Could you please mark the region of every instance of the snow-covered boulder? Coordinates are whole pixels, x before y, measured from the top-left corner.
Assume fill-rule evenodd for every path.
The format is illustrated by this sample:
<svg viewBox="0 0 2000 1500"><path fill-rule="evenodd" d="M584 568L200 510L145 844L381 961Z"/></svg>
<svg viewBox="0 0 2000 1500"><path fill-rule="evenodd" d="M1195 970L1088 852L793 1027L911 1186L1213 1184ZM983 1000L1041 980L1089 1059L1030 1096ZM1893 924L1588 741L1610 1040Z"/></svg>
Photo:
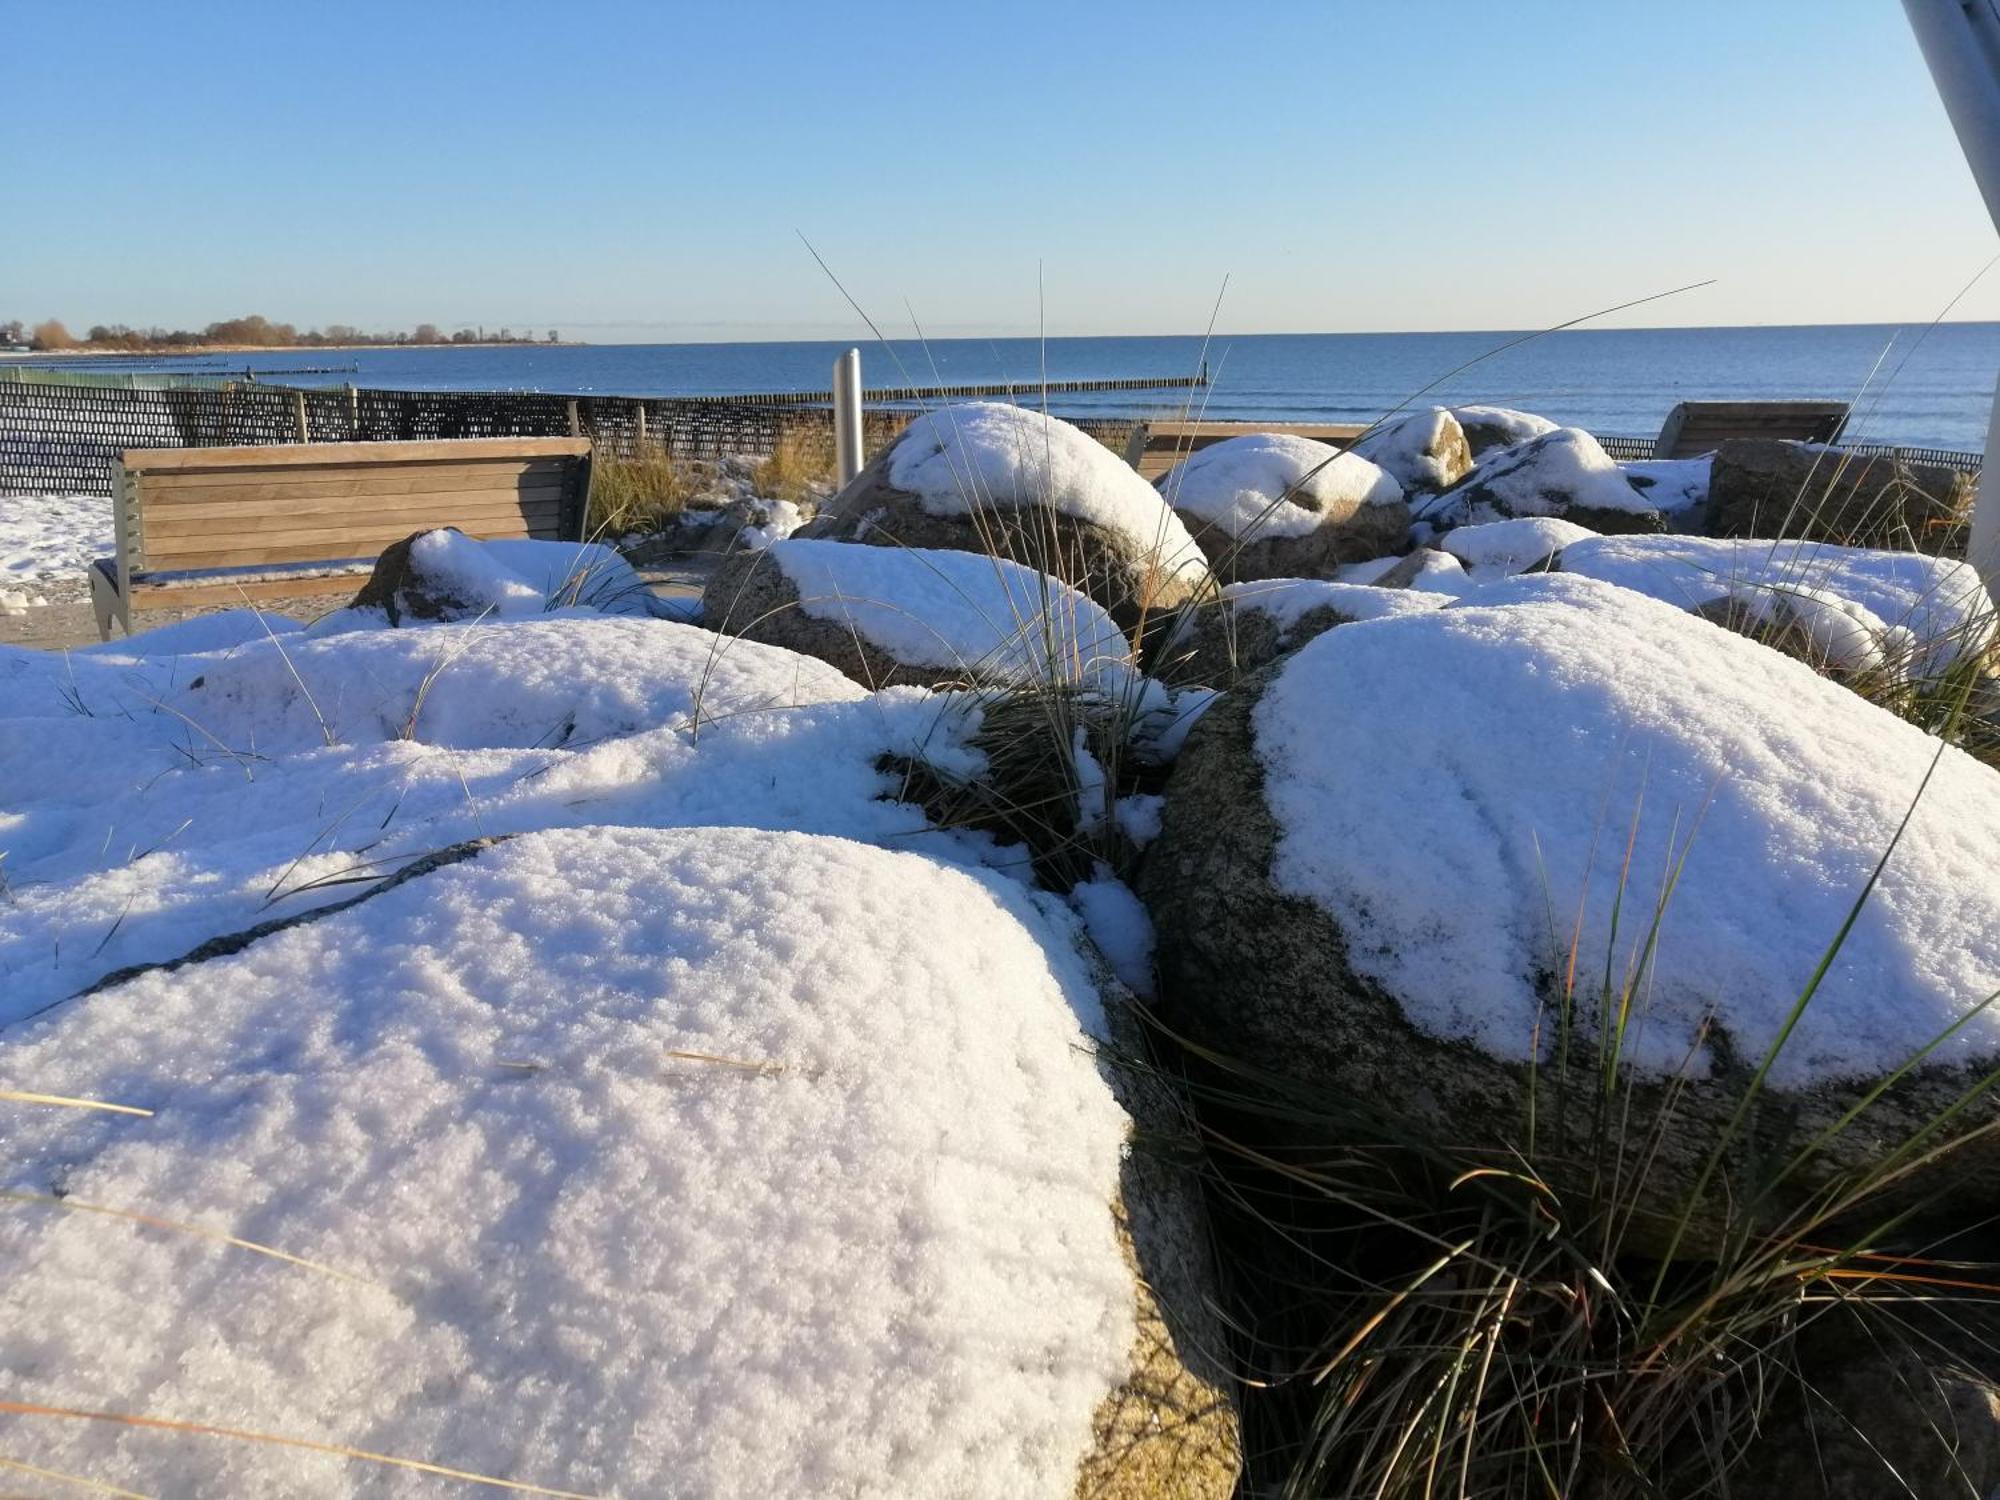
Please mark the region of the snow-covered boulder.
<svg viewBox="0 0 2000 1500"><path fill-rule="evenodd" d="M1008 682L1087 683L1126 669L1132 648L1105 609L1066 584L1006 559L953 550L861 546L844 542L793 538L725 559L703 591L703 621L709 628L813 655L868 687Z"/></svg>
<svg viewBox="0 0 2000 1500"><path fill-rule="evenodd" d="M1156 481L1159 490L1207 556L1217 577L1234 581L1311 576L1330 565L1375 556L1402 544L1410 519L1399 482L1368 459L1292 434L1251 434L1221 441L1196 451Z"/></svg>
<svg viewBox="0 0 2000 1500"><path fill-rule="evenodd" d="M1832 1130L1766 1208L1788 1206L1838 1171L1879 1160L2000 1061L2000 1012L1977 1010L2000 983L2000 774L1792 661L1657 601L1596 581L1552 572L1493 584L1452 607L1345 626L1322 635L1217 702L1194 728L1167 788L1164 820L1138 881L1158 931L1163 1003L1170 1022L1234 1057L1348 1097L1395 1099L1408 1129L1497 1158L1525 1149L1531 1091L1544 1090L1534 1161L1558 1194L1583 1194L1603 1150L1646 1185L1630 1244L1657 1246L1717 1147L1725 1151L1681 1252L1712 1246L1726 1192L1748 1209L1760 1163L1780 1162ZM1547 1109L1562 1057L1599 1068L1602 1016L1622 1014L1620 1132L1599 1134L1594 1112ZM2000 1182L2000 1151L1989 1134L1903 1186L1985 1210ZM1936 774L1795 1030L1786 1022L1902 824L1936 757ZM1752 1069L1770 1060L1754 1144L1727 1129ZM1871 1088L1936 1044L1850 1128L1831 1129ZM2000 1120L2000 1095L1974 1098L1952 1132ZM1673 875L1654 944L1648 917ZM1563 974L1580 976L1566 1012Z"/></svg>
<svg viewBox="0 0 2000 1500"><path fill-rule="evenodd" d="M1909 464L1888 455L1859 456L1825 445L1765 439L1725 441L1713 457L1706 527L1713 535L1731 537L1794 537L1854 545L1899 546L1925 545L1939 528L1962 520L1971 506L1972 486L1969 477L1943 466Z"/></svg>
<svg viewBox="0 0 2000 1500"><path fill-rule="evenodd" d="M7 1035L8 1076L42 1092L126 1106L126 1114L8 1104L4 1186L18 1201L0 1221L8 1397L58 1408L110 1408L295 1438L315 1449L211 1436L141 1443L112 1423L30 1422L9 1433L9 1458L108 1485L172 1495L431 1494L435 1481L366 1454L420 1461L557 1493L651 1495L1228 1496L1238 1468L1234 1414L1209 1354L1219 1346L1198 1193L1166 1164L1180 1121L1155 1114L1119 1065L1094 1054L1128 1001L1100 981L1066 910L1012 882L841 839L727 828L652 830L598 826L441 851L426 872L208 959L146 972ZM78 1207L153 1216L139 1225Z"/></svg>
<svg viewBox="0 0 2000 1500"><path fill-rule="evenodd" d="M1462 480L1423 508L1423 517L1443 526L1529 516L1555 516L1606 533L1657 532L1664 526L1658 509L1636 490L1593 437L1578 428L1560 428L1487 457Z"/></svg>
<svg viewBox="0 0 2000 1500"><path fill-rule="evenodd" d="M1434 494L1457 482L1472 466L1474 456L1457 418L1446 408L1434 407L1397 418L1358 439L1349 450L1376 463L1393 475L1412 497Z"/></svg>
<svg viewBox="0 0 2000 1500"><path fill-rule="evenodd" d="M1474 461L1480 461L1495 449L1515 447L1556 430L1559 425L1539 415L1500 406L1472 404L1451 407L1451 413L1458 423Z"/></svg>
<svg viewBox="0 0 2000 1500"><path fill-rule="evenodd" d="M1699 532L1706 529L1706 510L1710 489L1712 457L1707 455L1683 459L1628 460L1618 465L1630 485L1666 519L1669 529L1678 532Z"/></svg>
<svg viewBox="0 0 2000 1500"><path fill-rule="evenodd" d="M1072 425L1022 407L995 403L967 403L920 415L799 533L801 537L863 542L887 546L946 549L1002 556L1061 578L1104 606L1128 630L1211 589L1205 556L1157 491L1110 450Z"/></svg>
<svg viewBox="0 0 2000 1500"><path fill-rule="evenodd" d="M576 606L608 614L643 615L651 614L651 594L628 562L615 549L595 543L565 543L515 539L477 540L451 527L412 535L384 550L369 578L344 614L330 618L321 630L361 625L369 612L378 612L390 624L533 615Z"/></svg>
<svg viewBox="0 0 2000 1500"><path fill-rule="evenodd" d="M1744 621L1790 628L1797 616L1817 662L1856 671L1887 666L1886 656L1902 657L1906 674L1924 678L1939 676L1963 656L1988 650L1995 637L1994 609L1975 570L1964 562L1914 552L1860 549L1810 542L1665 536L1593 538L1567 544L1554 564L1563 571L1607 581L1680 607L1728 617L1733 605Z"/></svg>
<svg viewBox="0 0 2000 1500"><path fill-rule="evenodd" d="M1448 601L1445 594L1311 579L1272 579L1228 585L1217 601L1202 606L1192 614L1168 653L1169 673L1175 680L1225 687L1336 625L1439 608Z"/></svg>

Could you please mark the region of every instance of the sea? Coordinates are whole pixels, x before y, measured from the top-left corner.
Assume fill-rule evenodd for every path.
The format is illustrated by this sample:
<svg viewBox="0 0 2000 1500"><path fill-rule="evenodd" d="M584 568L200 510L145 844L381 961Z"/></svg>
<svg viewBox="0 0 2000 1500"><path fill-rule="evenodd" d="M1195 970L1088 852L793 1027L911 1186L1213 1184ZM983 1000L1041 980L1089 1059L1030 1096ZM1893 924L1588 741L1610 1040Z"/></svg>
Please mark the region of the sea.
<svg viewBox="0 0 2000 1500"><path fill-rule="evenodd" d="M1685 399L1834 398L1853 402L1848 439L1975 451L1983 449L2000 358L2000 323L1952 323L1494 332L1346 333L969 339L860 344L865 387L1181 377L1207 370L1209 385L1195 390L1124 390L1051 395L1049 409L1069 416L1191 415L1223 420L1366 421L1405 403L1492 403L1525 409L1603 435L1653 435L1675 403ZM685 344L520 345L289 351L185 357L91 358L91 370L242 376L303 385L350 383L388 389L496 389L649 396L746 394L826 390L834 360L850 344L822 341Z"/></svg>

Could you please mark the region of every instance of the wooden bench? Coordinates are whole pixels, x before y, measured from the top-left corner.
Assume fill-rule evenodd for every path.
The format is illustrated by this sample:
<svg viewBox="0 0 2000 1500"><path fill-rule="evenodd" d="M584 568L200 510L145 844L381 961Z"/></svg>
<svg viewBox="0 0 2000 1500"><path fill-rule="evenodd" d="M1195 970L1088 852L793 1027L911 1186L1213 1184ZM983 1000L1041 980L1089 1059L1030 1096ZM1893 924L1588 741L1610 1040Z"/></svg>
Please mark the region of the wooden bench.
<svg viewBox="0 0 2000 1500"><path fill-rule="evenodd" d="M503 438L444 441L309 444L126 451L114 466L115 553L89 570L100 637L109 639L114 618L130 634L132 611L353 590L385 547L416 531L452 525L474 537L582 540L589 484L591 443L581 438Z"/></svg>
<svg viewBox="0 0 2000 1500"><path fill-rule="evenodd" d="M1829 400L1790 400L1786 401L1689 401L1675 405L1663 425L1652 454L1654 459L1688 458L1715 451L1725 439L1764 438L1831 443L1837 441L1849 414L1849 403Z"/></svg>
<svg viewBox="0 0 2000 1500"><path fill-rule="evenodd" d="M1197 421L1158 421L1137 425L1127 443L1125 459L1143 478L1153 482L1193 452L1229 438L1256 433L1281 433L1314 439L1341 448L1365 431L1365 424Z"/></svg>

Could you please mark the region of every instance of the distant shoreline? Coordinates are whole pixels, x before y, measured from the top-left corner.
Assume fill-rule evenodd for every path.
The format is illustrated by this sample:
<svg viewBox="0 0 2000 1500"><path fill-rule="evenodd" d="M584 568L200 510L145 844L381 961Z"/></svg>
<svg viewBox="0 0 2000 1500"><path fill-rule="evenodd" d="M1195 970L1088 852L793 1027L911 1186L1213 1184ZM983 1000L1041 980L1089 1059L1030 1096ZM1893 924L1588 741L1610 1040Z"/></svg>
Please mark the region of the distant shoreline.
<svg viewBox="0 0 2000 1500"><path fill-rule="evenodd" d="M550 341L530 339L504 340L484 339L464 342L441 341L433 343L382 343L259 345L219 344L159 348L42 350L6 356L16 358L102 359L143 357L150 359L195 358L212 355L265 353L305 354L405 349L548 348L588 347L587 341L571 340Z"/></svg>

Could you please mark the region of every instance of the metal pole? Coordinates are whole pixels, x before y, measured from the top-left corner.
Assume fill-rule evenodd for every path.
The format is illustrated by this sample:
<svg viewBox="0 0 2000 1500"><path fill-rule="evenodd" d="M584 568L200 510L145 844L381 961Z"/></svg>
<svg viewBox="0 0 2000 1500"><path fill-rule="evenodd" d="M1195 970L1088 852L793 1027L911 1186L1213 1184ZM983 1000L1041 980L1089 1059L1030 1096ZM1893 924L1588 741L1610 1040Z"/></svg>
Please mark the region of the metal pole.
<svg viewBox="0 0 2000 1500"><path fill-rule="evenodd" d="M860 356L858 349L850 349L836 360L833 370L833 391L836 458L839 482L844 489L861 471L863 443Z"/></svg>
<svg viewBox="0 0 2000 1500"><path fill-rule="evenodd" d="M1993 0L1904 0L1906 15L1996 228L2000 228L2000 6ZM1995 600L2000 602L2000 479L1988 486L1984 466L1974 503L1968 554ZM1986 449L1989 464L2000 459L2000 388L1996 389Z"/></svg>

